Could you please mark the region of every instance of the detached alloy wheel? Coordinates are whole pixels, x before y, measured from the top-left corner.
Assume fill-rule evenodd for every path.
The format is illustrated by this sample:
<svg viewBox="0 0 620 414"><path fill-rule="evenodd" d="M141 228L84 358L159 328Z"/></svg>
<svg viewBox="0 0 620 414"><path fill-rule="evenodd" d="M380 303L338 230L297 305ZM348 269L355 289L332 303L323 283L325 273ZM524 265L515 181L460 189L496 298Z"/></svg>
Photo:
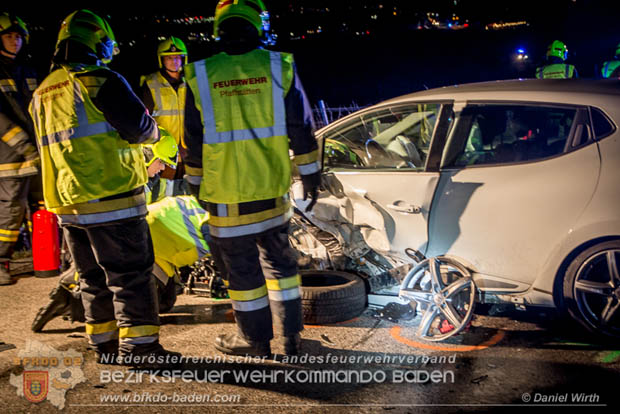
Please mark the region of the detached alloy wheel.
<svg viewBox="0 0 620 414"><path fill-rule="evenodd" d="M567 269L564 280L563 292L566 305L571 316L590 331L607 336L620 337L620 240L615 240L598 244L586 250L576 257Z"/></svg>
<svg viewBox="0 0 620 414"><path fill-rule="evenodd" d="M408 273L401 285L399 296L404 299L416 302L417 306L417 312L421 314L421 320L417 330L417 335L427 341L441 341L457 334L467 327L473 316L476 294L476 286L468 269L456 260L447 257L437 256L422 261Z"/></svg>

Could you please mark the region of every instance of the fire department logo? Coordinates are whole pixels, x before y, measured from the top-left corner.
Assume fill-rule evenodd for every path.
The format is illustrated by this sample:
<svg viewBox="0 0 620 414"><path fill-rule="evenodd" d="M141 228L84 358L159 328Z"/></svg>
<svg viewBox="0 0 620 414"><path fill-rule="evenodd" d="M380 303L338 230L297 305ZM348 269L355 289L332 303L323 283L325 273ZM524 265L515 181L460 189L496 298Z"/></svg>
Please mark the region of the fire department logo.
<svg viewBox="0 0 620 414"><path fill-rule="evenodd" d="M16 387L17 395L22 396L32 403L40 403L46 400L59 409L64 409L66 393L80 383L87 381L82 369L83 355L75 350L59 351L46 344L35 341L27 341L24 349L20 351L14 359L14 365L23 368L23 373L16 375L11 373L9 383Z"/></svg>
<svg viewBox="0 0 620 414"><path fill-rule="evenodd" d="M24 371L23 376L23 387L24 397L28 400L34 403L38 403L44 400L48 393L48 371Z"/></svg>

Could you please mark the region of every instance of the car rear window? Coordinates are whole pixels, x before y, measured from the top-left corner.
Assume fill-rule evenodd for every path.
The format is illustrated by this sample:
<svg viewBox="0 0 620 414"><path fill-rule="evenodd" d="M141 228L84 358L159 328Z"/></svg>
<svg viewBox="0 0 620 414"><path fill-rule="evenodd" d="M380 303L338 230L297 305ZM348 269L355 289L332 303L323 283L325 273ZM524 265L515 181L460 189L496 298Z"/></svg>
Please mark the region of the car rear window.
<svg viewBox="0 0 620 414"><path fill-rule="evenodd" d="M611 122L599 109L595 108L591 108L592 123L596 139L600 139L606 137L614 131L614 126Z"/></svg>

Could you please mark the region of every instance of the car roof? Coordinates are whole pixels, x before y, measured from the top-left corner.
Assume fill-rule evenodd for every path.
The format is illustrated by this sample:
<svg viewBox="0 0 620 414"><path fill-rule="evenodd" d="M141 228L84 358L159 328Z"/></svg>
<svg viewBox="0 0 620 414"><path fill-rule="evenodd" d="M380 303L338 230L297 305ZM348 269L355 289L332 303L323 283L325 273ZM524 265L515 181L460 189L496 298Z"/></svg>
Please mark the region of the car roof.
<svg viewBox="0 0 620 414"><path fill-rule="evenodd" d="M513 80L503 80L448 86L412 93L388 100L382 103L391 103L409 100L419 100L424 98L469 100L497 98L504 100L515 100L521 98L528 101L563 101L570 99L570 95L576 95L575 99L581 100L589 96L593 97L603 95L609 95L620 97L620 80L570 79L515 79Z"/></svg>
<svg viewBox="0 0 620 414"><path fill-rule="evenodd" d="M386 100L339 119L315 132L319 135L329 128L346 121L357 114L378 109L384 106L396 105L411 102L440 101L491 101L532 102L583 105L588 105L603 108L606 112L617 114L620 107L620 80L602 79L516 79L512 80L502 80L447 86L416 92Z"/></svg>

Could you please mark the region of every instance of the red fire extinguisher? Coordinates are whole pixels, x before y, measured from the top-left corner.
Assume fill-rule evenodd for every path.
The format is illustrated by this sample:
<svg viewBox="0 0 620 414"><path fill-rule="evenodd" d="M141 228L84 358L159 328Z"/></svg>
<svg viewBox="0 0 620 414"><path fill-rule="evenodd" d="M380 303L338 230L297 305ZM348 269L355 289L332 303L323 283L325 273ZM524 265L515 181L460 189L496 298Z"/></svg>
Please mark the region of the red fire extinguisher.
<svg viewBox="0 0 620 414"><path fill-rule="evenodd" d="M59 232L57 217L54 213L46 210L42 205L39 210L33 214L33 237L32 248L34 272L36 277L50 277L59 275L60 263L60 255Z"/></svg>

